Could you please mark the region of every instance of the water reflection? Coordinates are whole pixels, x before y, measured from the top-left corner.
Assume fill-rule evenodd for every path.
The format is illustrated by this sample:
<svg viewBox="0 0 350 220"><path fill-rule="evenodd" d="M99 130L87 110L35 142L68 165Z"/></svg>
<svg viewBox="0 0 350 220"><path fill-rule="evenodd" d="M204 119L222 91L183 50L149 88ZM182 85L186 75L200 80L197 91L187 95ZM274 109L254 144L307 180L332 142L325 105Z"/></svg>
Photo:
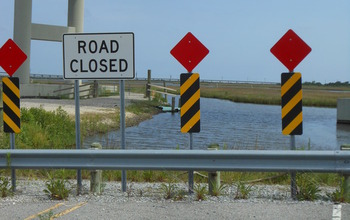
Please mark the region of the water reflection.
<svg viewBox="0 0 350 220"><path fill-rule="evenodd" d="M205 149L210 143L217 143L222 147L229 149L255 149L284 150L289 149L290 141L290 137L281 134L281 106L276 106L236 103L228 101L213 99L201 98L201 133L193 133L194 149ZM155 116L150 120L142 122L137 126L131 127L126 129L126 149L189 149L189 134L182 134L180 131L180 114L161 113ZM340 145L346 143L350 143L350 125L336 125L336 109L330 108L325 108L303 107L303 135L296 137L296 145L298 149L325 150L338 150ZM120 132L113 131L108 134L86 138L83 146L88 147L92 142L97 141L103 145L112 148L120 148Z"/></svg>

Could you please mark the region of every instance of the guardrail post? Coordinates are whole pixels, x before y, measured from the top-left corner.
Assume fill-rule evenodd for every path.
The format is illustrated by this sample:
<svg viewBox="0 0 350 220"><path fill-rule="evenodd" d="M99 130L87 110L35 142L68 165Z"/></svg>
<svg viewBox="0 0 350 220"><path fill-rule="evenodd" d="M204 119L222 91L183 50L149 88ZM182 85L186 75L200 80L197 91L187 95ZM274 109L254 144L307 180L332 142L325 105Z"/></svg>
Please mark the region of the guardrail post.
<svg viewBox="0 0 350 220"><path fill-rule="evenodd" d="M95 194L99 195L101 194L101 190L102 174L102 170L93 170L91 171L90 188L90 192L91 192ZM95 142L91 144L91 149L99 150L103 148L102 147L100 143Z"/></svg>
<svg viewBox="0 0 350 220"><path fill-rule="evenodd" d="M343 174L344 178L344 183L343 188L344 186L344 197L345 201L350 201L350 175L348 174ZM345 144L341 145L341 150L349 151L350 149L350 144Z"/></svg>
<svg viewBox="0 0 350 220"><path fill-rule="evenodd" d="M216 190L220 188L221 181L220 180L220 172L216 171L212 172L208 172L208 190L210 195L213 195L215 190L216 188ZM218 150L219 146L220 145L214 144L216 145L211 145L206 149L211 150Z"/></svg>
<svg viewBox="0 0 350 220"><path fill-rule="evenodd" d="M171 111L173 115L175 111L175 97L172 97Z"/></svg>
<svg viewBox="0 0 350 220"><path fill-rule="evenodd" d="M93 89L94 87L93 92L93 97L96 98L98 97L98 81L96 80L94 80Z"/></svg>
<svg viewBox="0 0 350 220"><path fill-rule="evenodd" d="M163 87L166 87L166 83L164 79L163 82ZM164 97L167 103L168 98L167 100L167 94L165 94ZM167 93L167 89L164 89L164 92Z"/></svg>

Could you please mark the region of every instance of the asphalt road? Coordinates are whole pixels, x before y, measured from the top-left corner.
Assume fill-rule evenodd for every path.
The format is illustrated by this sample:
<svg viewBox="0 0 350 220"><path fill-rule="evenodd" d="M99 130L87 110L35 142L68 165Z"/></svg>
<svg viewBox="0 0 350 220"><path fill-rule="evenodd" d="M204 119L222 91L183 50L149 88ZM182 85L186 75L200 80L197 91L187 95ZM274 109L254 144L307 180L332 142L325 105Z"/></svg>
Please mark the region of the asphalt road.
<svg viewBox="0 0 350 220"><path fill-rule="evenodd" d="M34 202L26 203L2 202L0 207L1 219L40 219L39 214L44 219L48 219L48 217L54 217L58 219L157 219L246 219L260 219L279 220L283 219L287 220L298 219L314 219L321 220L340 219L333 215L335 205L331 204L307 202L264 201L262 202L243 201L218 203L203 201L195 202L181 201L177 202L171 201L147 202L131 201L127 201L121 202L108 202L106 203L94 201L71 202L67 201ZM350 219L350 204L341 204L341 219L346 219Z"/></svg>

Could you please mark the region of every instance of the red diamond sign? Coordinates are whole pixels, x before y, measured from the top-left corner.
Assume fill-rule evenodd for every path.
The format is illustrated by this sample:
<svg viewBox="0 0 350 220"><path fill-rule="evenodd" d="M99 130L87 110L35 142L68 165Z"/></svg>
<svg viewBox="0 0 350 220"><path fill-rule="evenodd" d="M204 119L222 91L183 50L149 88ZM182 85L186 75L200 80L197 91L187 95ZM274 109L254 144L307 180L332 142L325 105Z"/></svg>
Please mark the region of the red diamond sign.
<svg viewBox="0 0 350 220"><path fill-rule="evenodd" d="M0 49L0 66L7 72L9 76L12 76L16 71L23 63L27 58L27 56L16 44L12 39L9 39Z"/></svg>
<svg viewBox="0 0 350 220"><path fill-rule="evenodd" d="M188 32L179 42L170 52L186 69L190 73L202 60L209 52L209 50L190 32Z"/></svg>
<svg viewBox="0 0 350 220"><path fill-rule="evenodd" d="M278 42L271 48L271 52L281 63L287 67L290 72L293 72L294 68L311 52L311 48L292 30L291 29L286 32Z"/></svg>

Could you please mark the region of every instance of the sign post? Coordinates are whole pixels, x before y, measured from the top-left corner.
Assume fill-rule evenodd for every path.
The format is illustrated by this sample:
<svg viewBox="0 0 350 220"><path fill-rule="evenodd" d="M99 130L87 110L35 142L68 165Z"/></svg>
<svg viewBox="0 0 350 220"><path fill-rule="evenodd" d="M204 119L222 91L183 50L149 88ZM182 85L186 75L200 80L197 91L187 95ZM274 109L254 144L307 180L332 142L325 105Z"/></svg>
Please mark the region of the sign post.
<svg viewBox="0 0 350 220"><path fill-rule="evenodd" d="M64 79L74 79L75 81L76 118L76 148L80 150L80 120L79 97L79 89L78 80L84 79L87 80L120 80L120 102L121 100L120 113L121 141L122 149L125 149L125 111L124 88L124 79L134 79L135 75L134 50L134 34L130 32L123 33L85 33L63 34L63 50L64 60L63 64L64 74ZM122 170L122 191L126 193L126 171ZM81 183L81 174L78 169L77 174L78 190Z"/></svg>
<svg viewBox="0 0 350 220"><path fill-rule="evenodd" d="M11 78L3 78L2 82L3 84L3 112L4 132L9 133L10 137L10 149L15 149L15 133L20 133L20 100L19 77L11 77L16 71L23 63L27 59L27 55L20 49L12 39L9 39L0 49L0 65L8 74ZM11 178L12 190L15 191L16 189L16 178L15 169L11 169Z"/></svg>
<svg viewBox="0 0 350 220"><path fill-rule="evenodd" d="M181 120L181 133L189 133L189 140L190 150L193 150L193 133L197 133L200 132L200 81L198 73L192 73L192 71L202 60L210 51L189 31L170 52L185 68L188 72L180 75L180 91L182 106L180 110ZM189 193L193 193L193 170L191 170L188 175L189 189Z"/></svg>
<svg viewBox="0 0 350 220"><path fill-rule="evenodd" d="M286 135L290 135L290 150L296 150L295 139L295 135L302 135L303 132L302 127L302 88L301 73L294 73L294 68L311 52L311 48L291 29L286 32L276 44L271 48L271 52L282 64L286 66L290 73L281 73L281 81L282 127L282 134ZM297 190L296 179L296 173L291 171L291 195L293 199L296 199Z"/></svg>

